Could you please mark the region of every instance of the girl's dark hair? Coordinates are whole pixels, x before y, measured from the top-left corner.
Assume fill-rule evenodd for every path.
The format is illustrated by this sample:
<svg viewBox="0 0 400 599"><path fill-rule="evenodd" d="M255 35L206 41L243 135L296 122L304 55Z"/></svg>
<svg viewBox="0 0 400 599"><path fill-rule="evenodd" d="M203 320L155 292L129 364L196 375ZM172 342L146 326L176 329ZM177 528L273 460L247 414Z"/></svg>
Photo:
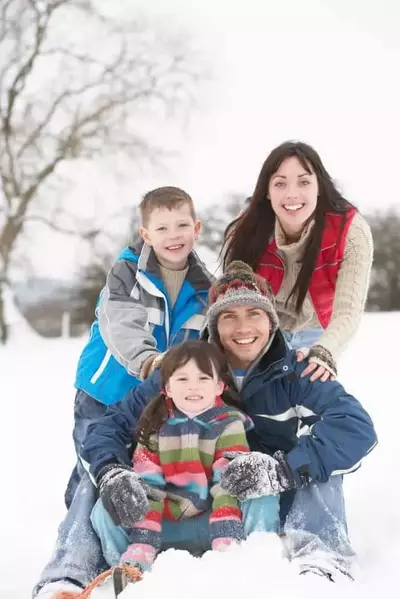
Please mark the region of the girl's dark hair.
<svg viewBox="0 0 400 599"><path fill-rule="evenodd" d="M227 361L224 355L218 347L205 341L197 340L190 340L172 347L165 355L162 361L160 370L161 376L161 387L163 391L168 381L175 371L185 365L193 358L201 372L213 378L215 369L217 375L229 388L221 394L223 401L229 405L238 407L240 403L238 394L234 391ZM150 450L154 450L151 444L151 436L157 433L168 418L168 412L165 395L160 395L151 400L142 413L137 425L136 436L138 441Z"/></svg>
<svg viewBox="0 0 400 599"><path fill-rule="evenodd" d="M315 212L315 226L305 249L299 274L290 295L296 298L296 312L300 311L308 290L318 254L320 250L325 223L325 215L330 212L343 214L339 238L342 233L345 222L345 212L355 207L343 197L335 186L331 177L325 168L319 155L312 147L302 142L288 141L275 148L269 155L262 166L253 195L245 211L226 228L224 245L221 253L224 255L223 265L225 269L233 260L241 260L248 264L255 270L259 264L262 255L266 245L273 237L276 217L271 204L267 197L270 179L277 171L284 160L291 157L296 157L304 169L309 173L315 173L318 183L319 194Z"/></svg>

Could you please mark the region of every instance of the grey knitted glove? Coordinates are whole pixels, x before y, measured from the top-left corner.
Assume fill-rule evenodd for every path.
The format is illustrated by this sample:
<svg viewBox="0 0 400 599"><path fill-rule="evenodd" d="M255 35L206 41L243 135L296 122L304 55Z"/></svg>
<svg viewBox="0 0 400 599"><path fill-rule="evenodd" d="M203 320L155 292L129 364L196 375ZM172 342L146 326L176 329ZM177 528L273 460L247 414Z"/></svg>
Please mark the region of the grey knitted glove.
<svg viewBox="0 0 400 599"><path fill-rule="evenodd" d="M284 452L278 451L272 456L258 452L229 452L223 455L232 460L221 475L220 485L226 492L242 501L268 495L277 495L287 490L299 488L307 482L307 476L291 469L288 464Z"/></svg>

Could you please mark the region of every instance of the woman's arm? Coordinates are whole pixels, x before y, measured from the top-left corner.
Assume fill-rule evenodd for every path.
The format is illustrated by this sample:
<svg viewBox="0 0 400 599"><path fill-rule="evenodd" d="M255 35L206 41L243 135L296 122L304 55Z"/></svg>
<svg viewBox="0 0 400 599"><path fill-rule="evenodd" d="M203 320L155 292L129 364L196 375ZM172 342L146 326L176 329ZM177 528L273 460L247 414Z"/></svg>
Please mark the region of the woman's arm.
<svg viewBox="0 0 400 599"><path fill-rule="evenodd" d="M344 252L343 260L339 272L337 281L331 321L321 337L315 345L320 345L329 351L335 360L356 332L359 326L368 291L373 255L373 241L370 227L359 213L354 218L348 232Z"/></svg>

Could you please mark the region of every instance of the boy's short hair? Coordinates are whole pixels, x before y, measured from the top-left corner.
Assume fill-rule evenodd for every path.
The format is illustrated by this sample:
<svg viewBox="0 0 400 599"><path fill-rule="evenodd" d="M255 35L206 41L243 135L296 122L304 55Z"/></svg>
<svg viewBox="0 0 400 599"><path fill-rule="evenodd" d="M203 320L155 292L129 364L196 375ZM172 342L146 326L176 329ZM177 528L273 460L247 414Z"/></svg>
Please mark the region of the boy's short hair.
<svg viewBox="0 0 400 599"><path fill-rule="evenodd" d="M196 215L193 201L190 195L181 189L173 186L168 186L155 189L148 192L144 195L142 200L139 205L139 208L142 224L145 228L148 224L151 213L157 208L166 208L170 210L179 207L184 204L188 205L194 221L196 221Z"/></svg>

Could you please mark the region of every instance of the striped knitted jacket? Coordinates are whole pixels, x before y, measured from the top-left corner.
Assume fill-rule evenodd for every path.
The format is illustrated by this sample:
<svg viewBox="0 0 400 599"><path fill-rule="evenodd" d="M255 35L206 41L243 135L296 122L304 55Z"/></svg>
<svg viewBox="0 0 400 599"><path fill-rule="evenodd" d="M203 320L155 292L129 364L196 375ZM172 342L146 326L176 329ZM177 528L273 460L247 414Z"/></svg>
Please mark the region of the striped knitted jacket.
<svg viewBox="0 0 400 599"><path fill-rule="evenodd" d="M194 517L210 510L210 544L214 550L244 539L241 514L237 500L222 490L219 483L221 473L228 463L223 454L228 451L249 451L245 431L253 426L251 421L239 411L220 402L216 402L215 406L194 418L190 418L174 407L169 418L154 438L154 452L139 444L134 452L133 461L134 470L147 483L160 491L160 501L150 501L150 508L143 521L136 523L130 533L130 544L120 561L139 563L144 570L150 567L161 545L162 519L178 520Z"/></svg>

